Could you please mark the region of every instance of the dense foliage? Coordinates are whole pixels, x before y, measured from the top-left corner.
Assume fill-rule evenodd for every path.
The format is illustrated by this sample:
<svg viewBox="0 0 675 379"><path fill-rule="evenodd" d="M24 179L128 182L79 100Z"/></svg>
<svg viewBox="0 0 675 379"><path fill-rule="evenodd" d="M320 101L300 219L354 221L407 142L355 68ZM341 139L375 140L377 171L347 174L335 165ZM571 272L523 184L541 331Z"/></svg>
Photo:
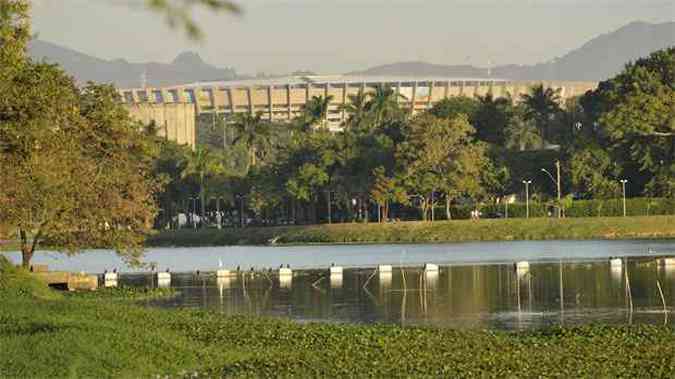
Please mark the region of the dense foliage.
<svg viewBox="0 0 675 379"><path fill-rule="evenodd" d="M310 223L389 221L412 218L426 220L465 218L474 210L498 217L506 199L524 198L523 181L528 180L532 215L616 215L616 198L646 196L673 199L675 184L675 97L674 92L675 48L659 51L626 66L623 72L581 97L563 100L558 92L539 84L518 98L485 96L447 98L414 115L401 106L402 95L383 85L349 96L349 103L335 110L327 96L309 98L302 113L288 125L265 121L260 114L238 113L228 118L215 114L198 116L198 145L195 150L153 137L157 125L141 127L130 120L112 87L90 84L79 87L57 67L28 60L24 52L30 33L27 0L13 0L0 3L0 164L6 179L0 187L0 233L17 230L26 264L41 241L74 253L83 246L113 247L135 259L148 229L232 225L280 225ZM148 0L150 6L168 13L170 20L185 23L189 8ZM228 1L197 1L187 3L237 11ZM337 112L346 116L339 132L328 130ZM552 174L559 161L561 166L560 191ZM520 215L523 206L513 205L512 216ZM654 200L647 200L647 215ZM645 214L630 209L627 214Z"/></svg>
<svg viewBox="0 0 675 379"><path fill-rule="evenodd" d="M8 267L5 260L0 265L0 360L0 377L156 377L291 377L401 377L672 377L675 372L675 333L672 327L640 326L599 326L571 327L516 333L493 331L456 330L386 325L363 326L332 324L301 324L283 320L240 318L202 311L149 309L104 297L88 296L84 298L58 296L20 270Z"/></svg>
<svg viewBox="0 0 675 379"><path fill-rule="evenodd" d="M558 92L538 84L520 98L483 96L448 98L436 103L427 111L412 115L400 106L400 95L391 88L382 86L350 96L348 105L338 110L347 116L340 132L328 132L329 99L319 95L308 102L303 113L289 125L270 123L255 115L239 114L229 120L216 116L201 117L199 143L211 151L225 169L213 175L202 187L200 204L184 200L197 195L194 190L186 189L174 202L173 210L162 224L166 226L178 212L204 214L203 222L215 224L217 205L221 222L234 225L366 221L410 218L409 207L417 208L416 220L444 219L464 216L464 209L498 209L507 195L514 194L524 200L523 180L531 180L530 201L540 203L547 215L551 207L567 209L566 215L618 215L614 212L575 210L582 208L604 208L600 203L590 206L574 201L622 198L623 188L620 179L627 179L626 194L628 198L643 196L672 198L675 179L673 128L675 116L673 88L674 52L672 48L628 64L623 72L583 96L562 101ZM555 161L561 161L561 195L558 201L555 177ZM184 188L194 188L190 181L182 183ZM553 173L550 178L542 169Z"/></svg>
<svg viewBox="0 0 675 379"><path fill-rule="evenodd" d="M139 257L144 235L151 228L156 212L154 196L161 182L151 175L154 146L123 108L114 87L89 83L81 88L57 66L31 61L25 53L29 27L27 1L13 0L0 3L0 136L0 170L3 176L0 191L0 222L18 231L24 264L28 265L37 246L44 241L72 253L83 247L102 246L115 248L132 261Z"/></svg>

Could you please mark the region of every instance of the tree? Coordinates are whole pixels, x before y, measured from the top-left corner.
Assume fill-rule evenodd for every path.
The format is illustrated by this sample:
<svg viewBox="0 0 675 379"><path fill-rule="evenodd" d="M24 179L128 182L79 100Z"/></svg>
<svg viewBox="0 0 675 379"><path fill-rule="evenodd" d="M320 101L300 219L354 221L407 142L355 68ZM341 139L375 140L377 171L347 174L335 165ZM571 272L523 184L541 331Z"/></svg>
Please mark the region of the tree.
<svg viewBox="0 0 675 379"><path fill-rule="evenodd" d="M150 230L156 210L153 195L159 188L159 183L150 173L154 148L142 132L140 126L131 120L119 101L117 93L112 87L89 84L80 91L71 79L55 66L26 61L6 85L7 90L0 95L0 168L8 179L0 189L0 219L19 229L23 265L28 266L36 249L43 241L72 254L84 247L111 247L134 263L140 257L144 235Z"/></svg>
<svg viewBox="0 0 675 379"><path fill-rule="evenodd" d="M625 166L635 165L639 173L647 176L645 191L652 195L665 195L672 194L672 189L675 185L675 132L675 85L673 81L675 74L675 48L671 48L654 53L627 66L620 74L606 82L601 83L596 91L588 95L592 107L598 110L598 123L610 141L613 158Z"/></svg>
<svg viewBox="0 0 675 379"><path fill-rule="evenodd" d="M0 63L2 63L0 71L0 89L11 83L8 79L12 75L18 71L26 62L25 51L27 44L31 37L30 32L30 20L29 15L30 3L26 0L3 0L0 4Z"/></svg>
<svg viewBox="0 0 675 379"><path fill-rule="evenodd" d="M532 120L525 117L521 108L518 107L505 130L505 142L507 147L511 149L517 148L519 151L523 151L527 149L532 149L540 147L542 143L542 138L539 131Z"/></svg>
<svg viewBox="0 0 675 379"><path fill-rule="evenodd" d="M370 95L370 99L366 104L367 111L372 117L375 126L379 126L385 121L399 116L401 112L398 102L399 98L405 100L405 97L397 92L389 86L381 85L377 85L374 91Z"/></svg>
<svg viewBox="0 0 675 379"><path fill-rule="evenodd" d="M371 96L369 92L360 91L356 94L348 95L348 103L340 106L340 110L348 114L348 117L345 123L345 127L352 129L357 128L364 128L362 124L367 118L368 114L368 103Z"/></svg>
<svg viewBox="0 0 675 379"><path fill-rule="evenodd" d="M201 146L197 146L188 156L187 164L182 174L183 178L190 176L196 177L198 183L201 206L201 214L203 220L205 218L206 188L207 180L215 175L222 173L224 169L217 157L213 154L205 147Z"/></svg>
<svg viewBox="0 0 675 379"><path fill-rule="evenodd" d="M317 126L321 128L326 128L328 124L328 118L327 120L329 105L333 98L334 97L330 95L325 97L321 96L314 96L303 105L302 116L306 129L310 129L313 127Z"/></svg>
<svg viewBox="0 0 675 379"><path fill-rule="evenodd" d="M479 104L477 100L464 96L457 96L455 97L451 97L445 98L435 103L429 111L434 116L445 119L451 119L461 114L466 115L470 123L479 107Z"/></svg>
<svg viewBox="0 0 675 379"><path fill-rule="evenodd" d="M587 146L574 152L570 159L570 173L572 184L576 192L584 194L588 197L595 198L612 198L618 194L619 182L615 179L618 173L617 167L613 163L609 154L603 148L596 144L588 144Z"/></svg>
<svg viewBox="0 0 675 379"><path fill-rule="evenodd" d="M512 102L510 98L494 98L490 92L484 96L477 96L478 107L474 112L472 119L472 124L476 129L476 138L482 141L495 144L504 144L504 139L505 129L509 123L513 113L512 106Z"/></svg>
<svg viewBox="0 0 675 379"><path fill-rule="evenodd" d="M495 201L498 199L503 201L509 189L511 181L511 174L509 168L503 164L498 166L490 159L486 164L484 169L481 174L481 181L487 195L491 196Z"/></svg>
<svg viewBox="0 0 675 379"><path fill-rule="evenodd" d="M560 111L560 89L544 88L543 83L530 88L530 93L521 95L521 100L524 107L524 114L527 120L533 121L540 132L543 141L547 141L550 137L548 132L549 128L556 116Z"/></svg>
<svg viewBox="0 0 675 379"><path fill-rule="evenodd" d="M446 206L449 214L449 203L458 196L475 196L482 192L480 175L487 161L484 146L473 141L474 128L468 123L466 115L460 115L450 120L438 118L429 113L424 113L411 120L406 140L397 150L397 159L402 180L409 193L419 199L423 220L429 219L429 213L437 201L436 192L446 194Z"/></svg>
<svg viewBox="0 0 675 379"><path fill-rule="evenodd" d="M579 101L597 136L597 142L609 152L611 159L619 165L622 176L631 179L629 191L635 193L643 193L655 196L670 196L675 186L675 166L673 162L675 139L674 125L675 114L673 89L674 65L674 48L669 48L652 54L627 65L625 69L615 77L599 84L597 90L587 92Z"/></svg>
<svg viewBox="0 0 675 379"><path fill-rule="evenodd" d="M155 195L161 210L158 219L155 223L155 227L161 227L173 222L173 218L181 211L187 213L187 210L183 209L183 205L182 201L199 189L190 181L185 181L182 174L187 164L188 157L191 152L190 148L185 145L180 145L175 142L156 137L159 149L158 153L153 162L153 175L159 179L164 185L161 192ZM148 136L155 136L154 132Z"/></svg>
<svg viewBox="0 0 675 379"><path fill-rule="evenodd" d="M258 160L264 157L269 147L272 134L272 130L269 123L263 121L260 113L253 115L249 113L236 113L232 120L232 126L236 131L237 135L232 142L235 144L240 143L244 145L248 152L248 168L255 166Z"/></svg>
<svg viewBox="0 0 675 379"><path fill-rule="evenodd" d="M163 0L144 0L149 8L165 15L166 19L170 26L178 26L184 28L188 36L193 39L199 39L203 37L202 31L198 24L193 17L193 8L201 6L216 12L223 11L229 13L237 14L241 13L240 7L233 2L228 0L182 0L178 2Z"/></svg>
<svg viewBox="0 0 675 379"><path fill-rule="evenodd" d="M373 184L370 190L370 197L378 204L380 213L379 217L381 221L386 221L389 217L390 204L394 202L407 202L405 192L398 184L396 178L387 176L384 166L379 166L373 170L372 175L374 177Z"/></svg>

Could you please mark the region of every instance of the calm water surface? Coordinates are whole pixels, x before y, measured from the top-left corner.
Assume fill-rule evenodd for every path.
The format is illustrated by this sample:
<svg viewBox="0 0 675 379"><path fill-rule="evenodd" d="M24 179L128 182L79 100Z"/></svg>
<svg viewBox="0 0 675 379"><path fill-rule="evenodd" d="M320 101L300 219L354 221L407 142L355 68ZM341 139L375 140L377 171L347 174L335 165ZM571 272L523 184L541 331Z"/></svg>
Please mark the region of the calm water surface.
<svg viewBox="0 0 675 379"><path fill-rule="evenodd" d="M528 241L418 245L385 245L181 248L151 249L146 260L155 262L160 269L170 268L174 272L170 285L180 291L176 298L147 302L148 306L206 308L229 315L255 315L290 318L301 322L312 321L370 323L375 322L465 328L527 329L557 324L570 325L597 322L619 324L634 323L675 324L675 266L660 265L653 256L675 256L675 240L629 241ZM94 251L68 258L55 253L40 253L34 261L49 264L50 268L97 273L115 267L122 271L120 284L146 286L158 285L152 274L127 267L110 251ZM214 272L220 260L227 269L241 266L241 272L229 278L217 279ZM289 263L294 270L291 278L281 278L267 268ZM328 269L331 263L346 267L342 276L330 276ZM611 256L625 257L628 264L612 268L608 261ZM427 262L441 265L438 273L425 273L421 266ZM378 273L374 268L379 264L390 264L395 267L391 274ZM514 268L514 261L530 261L529 271L519 271ZM18 262L19 254L10 254L10 258ZM662 300L657 283L662 287Z"/></svg>
<svg viewBox="0 0 675 379"><path fill-rule="evenodd" d="M608 261L543 263L531 265L529 271L517 270L510 264L463 265L441 266L438 273L424 272L422 268L395 268L391 274L378 273L373 269L346 269L342 276L330 275L328 270L296 270L291 278L281 278L274 273L244 272L230 278L217 278L211 273L173 275L171 285L180 291L178 297L147 303L154 306L206 308L228 315L251 315L284 317L302 321L352 322L361 323L384 322L406 325L427 325L462 328L528 329L557 324L570 325L601 321L616 324L634 323L675 324L675 266L664 266L653 260L628 260L627 267L611 267ZM128 282L140 285L155 285L151 276L138 276ZM669 315L664 314L657 281L661 286ZM626 268L631 292L627 293ZM629 296L632 296L633 308L631 313Z"/></svg>
<svg viewBox="0 0 675 379"><path fill-rule="evenodd" d="M380 264L386 264L411 266L427 263L447 264L488 263L510 263L521 260L542 262L564 260L601 259L616 256L675 255L675 240L624 240L620 241L592 240L566 241L511 241L427 244L338 245L288 246L275 247L255 246L200 247L188 248L150 248L146 254L145 262L155 262L160 270L168 268L174 271L190 272L195 270L212 271L217 269L220 260L225 267L260 268L290 264L293 268L316 269L328 267L332 263L346 267L374 267ZM137 270L127 266L112 251L94 250L70 258L54 252L37 252L33 262L49 264L50 269L98 273L115 268L128 272ZM20 263L20 253L9 253L9 258Z"/></svg>

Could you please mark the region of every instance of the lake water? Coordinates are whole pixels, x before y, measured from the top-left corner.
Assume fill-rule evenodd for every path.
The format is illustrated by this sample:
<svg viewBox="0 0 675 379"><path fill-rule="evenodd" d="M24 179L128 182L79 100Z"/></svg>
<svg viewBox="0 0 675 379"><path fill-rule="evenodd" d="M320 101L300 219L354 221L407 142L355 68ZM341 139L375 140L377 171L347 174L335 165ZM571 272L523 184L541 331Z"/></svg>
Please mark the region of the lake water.
<svg viewBox="0 0 675 379"><path fill-rule="evenodd" d="M613 256L675 255L675 240L624 240L618 241L596 240L566 241L509 241L427 244L336 245L286 246L273 247L261 246L236 246L180 248L151 248L146 252L145 261L155 263L160 270L170 269L175 272L216 271L220 262L229 269L240 265L242 269L276 267L289 264L293 268L314 269L327 268L332 262L339 266L362 268L385 264L405 266L420 265L426 263L448 264L493 263L509 263L522 260L541 262L564 260L571 261L602 259ZM115 268L125 272L140 271L126 265L117 255L105 250L95 250L71 257L54 252L38 252L32 262L48 264L51 270L85 271L91 273L98 273ZM18 263L20 259L20 253L8 253L9 258Z"/></svg>
<svg viewBox="0 0 675 379"><path fill-rule="evenodd" d="M147 302L149 306L206 308L229 315L235 314L285 317L303 322L310 321L370 323L375 322L465 328L527 329L557 324L572 325L593 322L620 324L634 323L675 324L675 265L665 265L654 256L675 256L675 240L628 241L542 241L474 243L423 245L385 245L187 248L152 249L146 259L156 262L160 270L170 268L173 272L170 285L180 291L176 298ZM116 267L122 271L120 284L146 286L159 285L151 273L128 268L111 252L95 251L67 259L55 253L39 254L34 261L49 264L52 269L97 272ZM230 269L241 266L241 272L229 278L215 278L219 260ZM267 270L280 264L288 264L294 269L292 277L279 277L275 270ZM330 276L328 268L332 262L346 268L341 276ZM374 269L378 264L394 265L392 274L379 273ZM424 272L422 266L426 262L440 265L439 272ZM612 266L608 261L610 256L622 256L627 264ZM514 262L525 260L530 262L529 270L516 270ZM11 254L11 258L18 261L18 254Z"/></svg>
<svg viewBox="0 0 675 379"><path fill-rule="evenodd" d="M296 270L292 277L281 278L274 272L243 272L229 278L217 278L211 273L173 275L170 285L181 291L177 297L147 303L153 306L206 308L228 315L250 315L284 317L302 321L350 322L362 323L385 322L407 325L427 325L462 328L528 329L557 324L571 325L600 321L613 324L648 323L674 325L675 314L665 315L657 281L661 286L669 313L675 312L675 265L665 267L654 260L629 260L626 266L613 267L606 261L574 263L567 262L532 264L528 270L518 270L511 264L459 265L441 266L438 272L424 272L421 267L395 268L391 274L379 273L374 269L346 269L341 275L330 275L328 270ZM128 283L135 285L157 285L151 275L128 277ZM631 292L627 293L626 268ZM632 313L630 307L631 295L633 306Z"/></svg>

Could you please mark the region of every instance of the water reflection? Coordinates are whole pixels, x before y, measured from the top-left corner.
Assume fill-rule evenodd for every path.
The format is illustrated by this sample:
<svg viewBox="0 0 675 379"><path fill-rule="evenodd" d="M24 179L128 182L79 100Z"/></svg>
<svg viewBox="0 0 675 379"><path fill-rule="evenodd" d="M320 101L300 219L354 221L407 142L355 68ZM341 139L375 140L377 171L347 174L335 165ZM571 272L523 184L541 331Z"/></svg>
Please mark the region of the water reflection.
<svg viewBox="0 0 675 379"><path fill-rule="evenodd" d="M170 285L181 292L176 298L156 301L149 304L164 307L192 307L212 309L228 315L239 314L286 317L303 321L351 322L381 322L463 328L527 329L556 324L574 325L591 322L624 323L674 323L664 312L664 300L668 312L673 312L675 303L675 276L671 267L659 264L653 260L637 260L615 267L607 261L595 262L530 264L525 273L514 264L441 266L438 271L425 271L422 267L401 269L396 267L390 272L382 272L375 269L345 269L341 275L331 274L326 270L295 270L292 275L281 275L259 272L248 272L229 277L217 278L213 275L172 274ZM124 276L120 279L123 284L149 285L153 277L136 275L132 278ZM663 300L658 289L659 284L663 293Z"/></svg>

